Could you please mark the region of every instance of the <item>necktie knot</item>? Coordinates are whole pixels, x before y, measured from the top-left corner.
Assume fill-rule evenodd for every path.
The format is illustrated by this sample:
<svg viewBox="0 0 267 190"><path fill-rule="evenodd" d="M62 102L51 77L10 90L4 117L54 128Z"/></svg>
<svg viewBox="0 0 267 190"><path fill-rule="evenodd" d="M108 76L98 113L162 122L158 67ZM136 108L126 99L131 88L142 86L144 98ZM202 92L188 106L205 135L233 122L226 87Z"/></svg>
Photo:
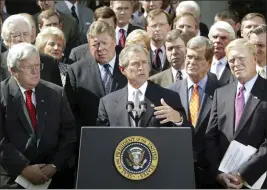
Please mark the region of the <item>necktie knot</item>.
<svg viewBox="0 0 267 190"><path fill-rule="evenodd" d="M31 98L32 92L32 90L29 90L25 91L26 98Z"/></svg>
<svg viewBox="0 0 267 190"><path fill-rule="evenodd" d="M71 8L72 11L75 11L75 7L74 4Z"/></svg>
<svg viewBox="0 0 267 190"><path fill-rule="evenodd" d="M125 33L124 29L120 29L119 32L124 35L124 31Z"/></svg>
<svg viewBox="0 0 267 190"><path fill-rule="evenodd" d="M182 73L179 69L176 74L176 77L175 81L182 80Z"/></svg>
<svg viewBox="0 0 267 190"><path fill-rule="evenodd" d="M110 64L104 64L103 66L106 71L108 70L109 71Z"/></svg>
<svg viewBox="0 0 267 190"><path fill-rule="evenodd" d="M194 84L193 86L194 90L198 90L198 84Z"/></svg>
<svg viewBox="0 0 267 190"><path fill-rule="evenodd" d="M163 49L159 48L155 50L155 54L159 54L159 53L163 51L161 50Z"/></svg>

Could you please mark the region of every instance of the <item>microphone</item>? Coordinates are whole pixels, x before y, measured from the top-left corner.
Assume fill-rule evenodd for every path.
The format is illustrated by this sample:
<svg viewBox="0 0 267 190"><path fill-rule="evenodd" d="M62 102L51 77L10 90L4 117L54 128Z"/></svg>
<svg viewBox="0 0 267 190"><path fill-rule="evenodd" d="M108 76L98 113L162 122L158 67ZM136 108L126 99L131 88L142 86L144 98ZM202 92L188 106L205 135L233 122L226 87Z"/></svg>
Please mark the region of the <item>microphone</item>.
<svg viewBox="0 0 267 190"><path fill-rule="evenodd" d="M141 101L139 105L140 112L139 115L138 122L138 126L141 127L141 119L146 112L147 110L147 103L143 101Z"/></svg>

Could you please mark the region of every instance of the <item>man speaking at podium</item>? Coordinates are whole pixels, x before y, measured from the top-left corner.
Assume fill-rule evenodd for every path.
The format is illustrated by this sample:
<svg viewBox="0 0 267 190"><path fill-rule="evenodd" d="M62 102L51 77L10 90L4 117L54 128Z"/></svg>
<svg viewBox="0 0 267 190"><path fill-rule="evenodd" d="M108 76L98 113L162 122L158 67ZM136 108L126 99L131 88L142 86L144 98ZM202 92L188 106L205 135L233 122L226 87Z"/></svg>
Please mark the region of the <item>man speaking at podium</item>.
<svg viewBox="0 0 267 190"><path fill-rule="evenodd" d="M112 93L102 98L100 101L98 117L98 125L103 126L121 126L144 127L181 126L190 127L191 125L187 120L185 116L185 112L178 93L172 91L164 88L148 80L150 68L150 64L149 53L141 46L137 45L133 45L124 48L120 54L119 59L120 70L126 77L128 81L128 85L122 89Z"/></svg>

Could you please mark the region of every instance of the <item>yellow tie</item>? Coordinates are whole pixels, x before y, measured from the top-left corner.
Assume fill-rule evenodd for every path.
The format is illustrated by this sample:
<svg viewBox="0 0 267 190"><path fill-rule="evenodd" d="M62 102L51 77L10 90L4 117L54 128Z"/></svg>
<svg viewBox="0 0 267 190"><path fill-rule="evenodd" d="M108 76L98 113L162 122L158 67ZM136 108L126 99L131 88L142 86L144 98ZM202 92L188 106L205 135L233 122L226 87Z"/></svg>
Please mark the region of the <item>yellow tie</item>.
<svg viewBox="0 0 267 190"><path fill-rule="evenodd" d="M190 112L190 120L193 126L195 127L198 117L198 115L200 107L200 97L198 89L198 85L196 84L194 84L194 88L191 96L190 103L190 108L189 106Z"/></svg>

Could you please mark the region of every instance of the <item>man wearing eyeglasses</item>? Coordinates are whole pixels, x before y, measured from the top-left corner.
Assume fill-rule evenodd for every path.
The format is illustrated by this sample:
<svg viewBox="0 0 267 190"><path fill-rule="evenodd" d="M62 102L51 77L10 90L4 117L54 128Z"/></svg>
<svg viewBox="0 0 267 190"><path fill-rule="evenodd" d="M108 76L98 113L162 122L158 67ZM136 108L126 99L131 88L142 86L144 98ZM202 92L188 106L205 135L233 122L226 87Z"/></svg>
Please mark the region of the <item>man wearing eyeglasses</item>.
<svg viewBox="0 0 267 190"><path fill-rule="evenodd" d="M75 121L63 89L57 85L40 79L40 71L43 67L37 49L32 45L28 43L20 43L13 46L9 51L7 59L7 66L10 73L11 77L1 82L0 105L0 171L1 175L0 188L23 188L14 181L20 175L36 186L44 183L51 179L53 180L48 188L73 188L73 186L66 186L70 181L74 181L72 173L70 173L72 166L69 161L72 159L76 137Z"/></svg>
<svg viewBox="0 0 267 190"><path fill-rule="evenodd" d="M152 65L150 73L150 76L160 72L169 68L170 65L166 57L166 49L164 44L167 33L169 32L171 27L170 28L171 22L168 13L167 13L160 9L156 9L149 12L147 18L147 32L150 37L151 37L150 48L151 46L150 52L150 56Z"/></svg>
<svg viewBox="0 0 267 190"><path fill-rule="evenodd" d="M20 15L11 15L11 16L7 18L4 22L2 27L1 36L5 45L9 48L13 48L13 45L24 42L31 43L32 28L30 23L27 19ZM41 63L45 64L44 65L44 69L41 72L41 78L45 80L59 85L62 86L59 69L53 58L49 56L41 54L40 57ZM8 51L1 53L1 57L0 72L1 77L0 80L1 81L11 76L7 68L7 57L9 50Z"/></svg>

